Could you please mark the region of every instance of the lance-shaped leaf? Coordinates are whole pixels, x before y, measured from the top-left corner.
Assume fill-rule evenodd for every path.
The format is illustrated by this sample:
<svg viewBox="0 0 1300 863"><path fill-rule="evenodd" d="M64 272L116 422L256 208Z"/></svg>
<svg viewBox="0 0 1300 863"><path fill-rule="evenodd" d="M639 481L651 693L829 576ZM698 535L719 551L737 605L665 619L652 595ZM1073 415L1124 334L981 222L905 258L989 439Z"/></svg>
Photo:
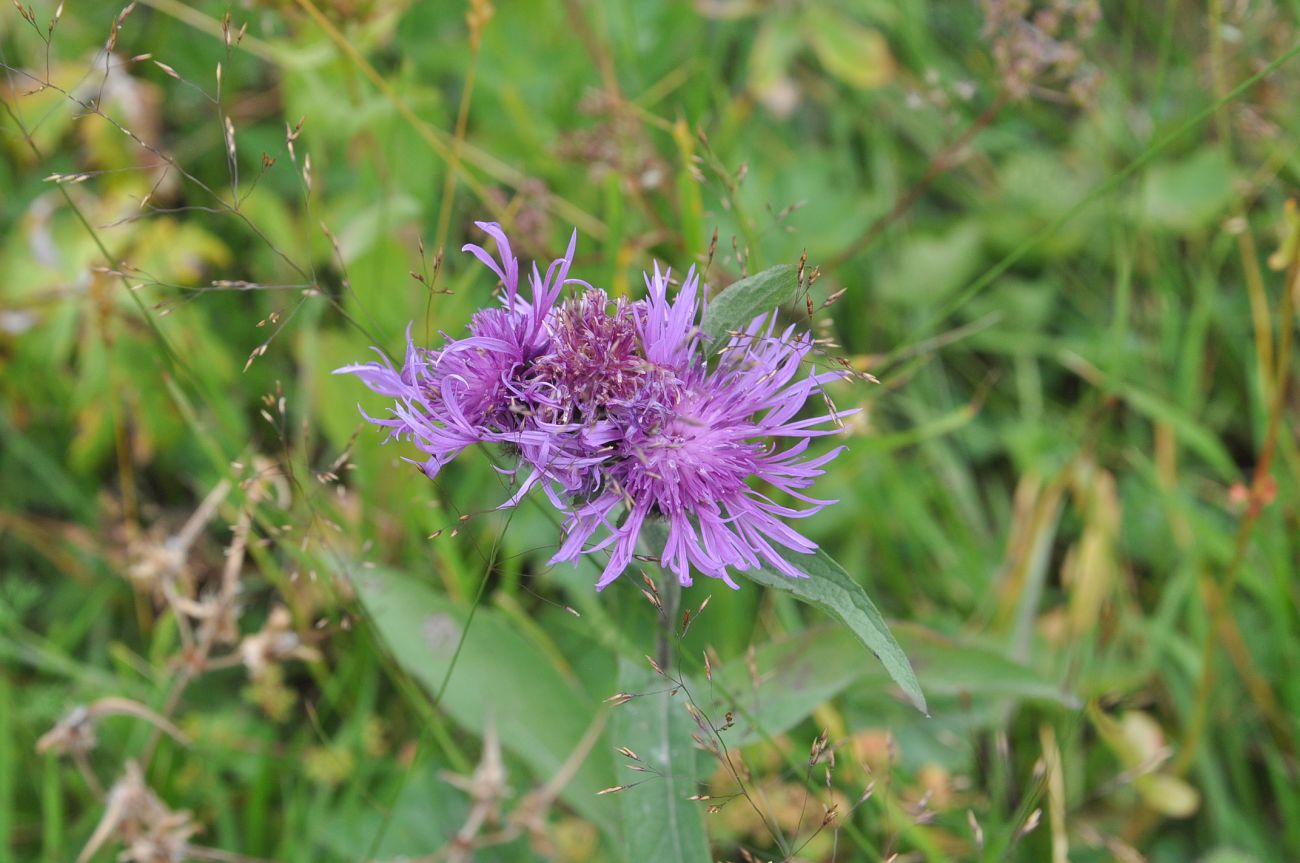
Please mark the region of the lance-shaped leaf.
<svg viewBox="0 0 1300 863"><path fill-rule="evenodd" d="M709 301L701 322L701 330L711 340L705 349L714 353L726 344L728 334L745 329L755 318L793 300L798 289L798 268L793 265L779 265L735 282Z"/></svg>
<svg viewBox="0 0 1300 863"><path fill-rule="evenodd" d="M352 581L376 627L399 664L432 694L441 696L438 706L464 729L480 734L490 721L496 725L503 747L527 764L541 780L551 779L565 769L566 760L578 749L594 717L598 702L494 608L479 608L470 625L468 611L414 578L382 567L364 571ZM612 772L604 758L587 757L560 794L580 813L615 836L616 832L611 804L595 793L610 783Z"/></svg>
<svg viewBox="0 0 1300 863"><path fill-rule="evenodd" d="M713 670L710 705L715 716L735 708L737 725L727 733L732 746L743 745L786 732L815 711L817 707L851 687L883 694L888 685L887 672L875 663L845 662L858 649L857 636L844 627L826 623L757 647L751 661L738 658ZM1082 706L1078 698L1060 683L1034 668L1015 661L995 645L965 638L954 638L915 624L896 623L893 629L930 698L961 704L961 717L970 718L966 704L1002 705L1024 701L1076 711Z"/></svg>
<svg viewBox="0 0 1300 863"><path fill-rule="evenodd" d="M620 661L620 691L636 695L615 709L613 741L636 757L620 754L620 785L619 796L628 861L683 861L687 863L709 863L711 859L700 802L688 799L697 794L696 751L693 735L698 728L686 710L686 694L680 689L674 694L672 684L646 667L626 660Z"/></svg>
<svg viewBox="0 0 1300 863"><path fill-rule="evenodd" d="M799 600L817 606L841 621L879 659L890 676L914 705L923 712L927 711L925 698L910 662L899 644L890 631L883 617L862 586L852 579L843 568L819 548L812 554L781 552L794 567L807 574L808 578L794 578L764 567L748 570L742 574L756 583L791 594Z"/></svg>
<svg viewBox="0 0 1300 863"><path fill-rule="evenodd" d="M923 712L927 712L926 701L915 673L907 657L863 587L851 578L841 566L820 549L810 554L777 549L795 568L806 574L806 578L791 577L766 567L752 568L739 574L753 582L794 595L797 599L820 608L843 623L880 661L889 675L914 705ZM641 528L647 554L657 555L666 541L666 529L661 522L648 522Z"/></svg>

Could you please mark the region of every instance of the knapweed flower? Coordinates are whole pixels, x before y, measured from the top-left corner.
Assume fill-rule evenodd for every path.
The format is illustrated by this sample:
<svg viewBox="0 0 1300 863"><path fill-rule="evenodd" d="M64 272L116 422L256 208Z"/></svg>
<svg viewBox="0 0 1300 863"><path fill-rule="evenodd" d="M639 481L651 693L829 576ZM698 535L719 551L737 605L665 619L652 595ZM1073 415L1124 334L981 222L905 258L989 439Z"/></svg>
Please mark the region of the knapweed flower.
<svg viewBox="0 0 1300 863"><path fill-rule="evenodd" d="M757 316L744 331L732 334L712 359L699 325L703 311L702 287L693 269L670 301L670 274L658 269L646 277L647 297L638 301L619 300L569 276L575 243L542 274L533 266L528 299L519 294L517 262L499 225L478 223L497 242L499 261L478 245L464 246L495 273L503 288L502 305L476 313L465 336L433 349L414 345L408 327L406 359L399 370L386 360L338 369L358 376L370 389L395 400L388 417L366 418L389 431L389 437L412 441L428 457L420 464L430 478L471 443L498 443L515 453L524 478L508 507L538 484L564 517L562 542L551 562L577 561L581 555L610 550L596 589L604 589L629 566L647 521L662 520L667 535L658 560L688 586L693 570L737 587L729 572L764 566L796 578L804 575L780 550L810 553L817 547L785 522L808 516L833 502L810 496L806 491L843 447L810 457L810 441L841 429L836 412L801 417L802 407L841 371L802 371L814 348L811 338L791 327L778 331L775 311ZM582 292L560 303L564 285L578 285ZM773 489L798 506L781 504L770 495Z"/></svg>

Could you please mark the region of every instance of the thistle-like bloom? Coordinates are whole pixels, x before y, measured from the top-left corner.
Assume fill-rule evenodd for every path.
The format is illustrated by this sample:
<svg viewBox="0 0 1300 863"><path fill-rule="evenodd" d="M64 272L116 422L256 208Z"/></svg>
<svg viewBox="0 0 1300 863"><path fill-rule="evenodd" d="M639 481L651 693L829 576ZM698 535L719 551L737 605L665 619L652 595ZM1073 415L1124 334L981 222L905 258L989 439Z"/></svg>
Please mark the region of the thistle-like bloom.
<svg viewBox="0 0 1300 863"><path fill-rule="evenodd" d="M713 369L704 363L696 323L699 312L698 283L692 271L672 304L667 299L668 275L657 271L647 282L649 297L641 308L640 336L650 368L634 397L609 405L612 422L621 432L602 468L606 481L602 493L573 507L565 526L567 538L553 560L574 560L581 552L613 547L597 588L607 586L630 564L644 521L657 516L666 522L667 538L659 560L685 585L691 584L691 567L737 588L727 571L765 565L795 578L803 575L774 546L810 554L817 546L787 526L781 518L809 516L830 503L802 493L843 447L811 459L802 458L811 438L838 431L834 415L795 419L798 412L826 381L842 376L838 371L800 376L800 366L812 349L812 340L789 329L775 335L775 313L758 316L745 331L731 338ZM763 483L807 504L800 510L780 505L750 483ZM590 547L583 548L602 526L607 536ZM617 526L612 517L625 504L627 517Z"/></svg>
<svg viewBox="0 0 1300 863"><path fill-rule="evenodd" d="M551 263L544 278L534 264L530 280L532 300L520 296L518 262L503 231L494 223L476 223L498 243L499 262L480 246L468 244L461 250L471 252L496 274L503 288L502 307L479 310L470 321L468 337L456 340L442 334L448 343L438 351L415 346L408 325L406 358L401 370L396 370L378 348L381 362L346 366L334 372L356 374L373 391L397 399L390 418L365 418L389 430L389 438L411 439L429 457L421 464L428 476L433 479L445 464L471 444L494 442L545 453L550 450L551 436L544 430L531 428L526 416L533 399L527 374L535 360L545 352L551 342L547 324L571 266L576 242L575 232L564 257Z"/></svg>
<svg viewBox="0 0 1300 863"><path fill-rule="evenodd" d="M658 559L688 586L692 569L737 587L729 572L766 567L796 578L804 575L782 552L811 553L817 546L787 525L785 519L807 517L830 503L805 493L843 446L812 458L807 453L811 440L840 430L836 412L800 418L803 405L843 372L801 372L814 347L811 338L790 328L777 332L775 311L758 316L708 361L699 327L702 289L693 269L672 301L668 297L669 274L658 269L647 280L647 298L638 302L613 301L594 287L556 306L570 268L575 245L542 276L533 268L531 301L518 296L518 266L498 225L480 224L498 243L500 263L478 246L465 247L492 269L505 288L504 307L478 312L467 337L430 351L408 343L406 360L400 372L385 361L339 369L359 376L373 391L396 399L391 418L368 418L395 437L410 439L428 455L424 470L431 476L470 443L511 444L527 474L508 506L537 484L564 515L564 538L552 561L577 561L582 554L609 549L609 557L596 587L603 590L629 566L647 521L662 520L667 536ZM799 506L782 505L769 495L773 489Z"/></svg>

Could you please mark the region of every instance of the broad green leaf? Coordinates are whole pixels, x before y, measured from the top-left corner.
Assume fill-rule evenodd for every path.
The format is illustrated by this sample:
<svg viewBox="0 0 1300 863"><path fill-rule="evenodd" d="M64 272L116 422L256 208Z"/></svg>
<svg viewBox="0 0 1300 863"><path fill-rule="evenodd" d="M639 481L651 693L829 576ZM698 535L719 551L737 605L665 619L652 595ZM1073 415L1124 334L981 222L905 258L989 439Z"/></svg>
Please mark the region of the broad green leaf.
<svg viewBox="0 0 1300 863"><path fill-rule="evenodd" d="M747 571L743 575L756 583L794 595L799 600L819 607L844 623L853 633L881 662L892 679L919 710L926 712L926 701L917 678L907 657L863 587L851 578L844 569L823 551L819 549L810 555L782 551L783 556L795 567L810 577L806 578L791 577L764 567Z"/></svg>
<svg viewBox="0 0 1300 863"><path fill-rule="evenodd" d="M729 662L713 672L714 715L737 708L735 729L727 732L728 745L744 745L785 732L811 714L816 708L862 678L865 667L863 663L845 660L857 654L856 638L843 627L817 625L792 637L765 644L755 650L753 660L759 686L755 688L747 660L738 659ZM709 691L708 686L697 691Z"/></svg>
<svg viewBox="0 0 1300 863"><path fill-rule="evenodd" d="M467 795L441 780L431 765L410 767L414 772L404 784L397 799L391 803L392 814L372 806L358 805L352 798L345 796L332 808L324 813L317 841L337 859L366 860L373 837L383 830L383 839L375 855L379 860L403 856L414 857L442 847L464 822L469 806Z"/></svg>
<svg viewBox="0 0 1300 863"><path fill-rule="evenodd" d="M477 609L439 705L458 725L481 736L489 720L495 724L502 746L531 767L538 781L554 778L577 747L596 715L598 703L552 663L518 629L493 609ZM355 579L356 587L379 632L400 664L434 696L442 686L465 625L467 611L413 578L385 569L366 570ZM561 794L565 800L583 815L613 833L613 804L595 792L614 783L607 760L589 756Z"/></svg>
<svg viewBox="0 0 1300 863"><path fill-rule="evenodd" d="M995 646L963 638L952 637L915 624L901 623L895 626L895 634L911 660L926 691L933 696L947 696L965 699L987 699L1006 698L1058 705L1077 710L1081 705L1078 698L1038 671L1015 660Z"/></svg>
<svg viewBox="0 0 1300 863"><path fill-rule="evenodd" d="M619 773L618 784L630 786L616 794L620 801L626 854L628 861L673 861L709 863L710 855L700 803L687 799L697 793L696 747L692 737L697 727L687 712L684 691L673 691L664 680L645 667L623 660L619 670L620 690L638 696L615 709L613 743L637 754L638 762L619 754L622 765L647 768L647 772L626 770Z"/></svg>
<svg viewBox="0 0 1300 863"><path fill-rule="evenodd" d="M811 4L804 9L805 33L821 63L829 73L847 84L863 89L870 89L882 86L892 80L895 70L895 64L886 40L878 30L865 26L834 10L817 4Z"/></svg>
<svg viewBox="0 0 1300 863"><path fill-rule="evenodd" d="M877 291L881 297L891 302L914 306L926 307L950 296L974 279L983 261L983 233L977 222L962 222L950 230L935 235L913 234L902 240L897 261L887 278L883 278Z"/></svg>
<svg viewBox="0 0 1300 863"><path fill-rule="evenodd" d="M714 712L741 707L728 741L741 746L786 731L810 715L821 704L852 686L880 690L889 685L887 673L882 669L845 661L857 648L857 637L843 627L817 626L789 638L767 644L755 650L754 663L759 684L756 690L746 662L731 661L714 672L715 691ZM918 679L931 698L943 696L974 701L1003 702L1007 699L1031 701L1077 708L1080 702L1054 682L991 647L949 637L916 625L900 624L893 628L899 641L915 667Z"/></svg>
<svg viewBox="0 0 1300 863"><path fill-rule="evenodd" d="M1177 232L1192 231L1208 227L1221 217L1234 200L1233 169L1222 149L1215 147L1202 150L1181 161L1160 164L1150 169L1143 188L1142 213L1145 221Z"/></svg>
<svg viewBox="0 0 1300 863"><path fill-rule="evenodd" d="M745 329L756 316L769 312L794 298L797 288L798 268L793 265L778 265L733 283L710 301L701 322L701 331L711 339L707 349L715 353L726 343L729 333Z"/></svg>
<svg viewBox="0 0 1300 863"><path fill-rule="evenodd" d="M361 256L375 247L377 243L419 218L420 214L419 202L408 194L396 193L368 206L353 210L339 231L338 237L339 251L345 263L351 266Z"/></svg>

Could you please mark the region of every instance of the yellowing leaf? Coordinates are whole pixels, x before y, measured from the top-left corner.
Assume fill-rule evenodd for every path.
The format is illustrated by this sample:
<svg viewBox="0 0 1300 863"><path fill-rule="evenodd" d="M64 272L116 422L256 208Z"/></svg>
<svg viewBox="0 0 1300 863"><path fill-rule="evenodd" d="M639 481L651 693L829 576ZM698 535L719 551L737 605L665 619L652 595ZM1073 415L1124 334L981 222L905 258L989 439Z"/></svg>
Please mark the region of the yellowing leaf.
<svg viewBox="0 0 1300 863"><path fill-rule="evenodd" d="M1286 201L1284 212L1279 247L1268 259L1269 268L1276 271L1285 270L1300 254L1300 210L1297 206L1297 201L1293 198Z"/></svg>
<svg viewBox="0 0 1300 863"><path fill-rule="evenodd" d="M1087 713L1094 727L1127 771L1138 774L1133 778L1133 784L1145 804L1153 810L1167 817L1178 818L1188 817L1200 807L1199 791L1183 780L1170 774L1155 772L1168 757L1167 741L1163 730L1151 715L1138 711L1127 711L1117 720L1107 715L1094 704L1090 704Z"/></svg>
<svg viewBox="0 0 1300 863"><path fill-rule="evenodd" d="M1135 785L1144 802L1152 809L1167 817L1182 818L1191 816L1199 807L1200 799L1198 791L1182 779L1166 774L1150 774L1137 778Z"/></svg>
<svg viewBox="0 0 1300 863"><path fill-rule="evenodd" d="M1084 529L1079 542L1071 548L1062 571L1062 580L1069 592L1069 630L1076 635L1089 631L1097 626L1103 607L1114 591L1118 567L1114 551L1114 542L1120 523L1121 505L1113 474L1092 465L1086 465L1079 470L1075 482L1075 495L1083 505Z"/></svg>
<svg viewBox="0 0 1300 863"><path fill-rule="evenodd" d="M895 70L895 63L886 40L878 30L863 25L835 11L818 7L809 7L804 19L806 36L818 58L828 73L848 84L863 89L879 88L892 80Z"/></svg>
<svg viewBox="0 0 1300 863"><path fill-rule="evenodd" d="M749 60L748 83L751 90L758 98L766 103L772 95L781 91L790 80L788 75L790 63L801 48L803 43L799 30L792 19L785 15L774 15L764 20L754 41Z"/></svg>
<svg viewBox="0 0 1300 863"><path fill-rule="evenodd" d="M1149 714L1134 710L1124 713L1119 722L1123 736L1134 755L1130 767L1137 767L1150 764L1160 759L1166 747L1165 735L1157 722Z"/></svg>

